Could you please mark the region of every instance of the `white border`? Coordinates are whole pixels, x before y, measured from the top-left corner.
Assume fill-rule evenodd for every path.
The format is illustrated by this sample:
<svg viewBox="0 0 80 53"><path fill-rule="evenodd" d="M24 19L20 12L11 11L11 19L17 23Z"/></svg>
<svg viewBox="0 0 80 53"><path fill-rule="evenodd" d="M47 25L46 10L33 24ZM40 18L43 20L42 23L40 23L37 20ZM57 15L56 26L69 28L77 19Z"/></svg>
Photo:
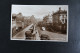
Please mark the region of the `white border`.
<svg viewBox="0 0 80 53"><path fill-rule="evenodd" d="M11 28L10 35L10 40L14 40L23 41L42 41L55 42L68 42L68 35L69 23L69 5L66 6L68 6L67 15L67 38L66 36L67 40L65 41L53 40L30 40L18 39L12 39L12 5L20 5L18 4L12 4L11 7L11 25L10 30ZM54 6L54 5L53 4L53 6Z"/></svg>
<svg viewBox="0 0 80 53"><path fill-rule="evenodd" d="M12 4L11 6L11 25L10 30L11 28L10 34L11 32L10 36L10 40L12 40Z"/></svg>

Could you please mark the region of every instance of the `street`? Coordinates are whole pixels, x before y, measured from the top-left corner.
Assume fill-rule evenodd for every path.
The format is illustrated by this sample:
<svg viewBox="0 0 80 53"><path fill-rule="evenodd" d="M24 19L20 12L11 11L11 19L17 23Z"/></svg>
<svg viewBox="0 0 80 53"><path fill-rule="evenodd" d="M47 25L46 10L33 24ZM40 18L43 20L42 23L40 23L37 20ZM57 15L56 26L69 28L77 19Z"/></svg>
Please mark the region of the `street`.
<svg viewBox="0 0 80 53"><path fill-rule="evenodd" d="M32 24L30 25L23 30L16 34L12 39L14 39L25 40L25 33L28 29L29 31L29 28L34 24Z"/></svg>
<svg viewBox="0 0 80 53"><path fill-rule="evenodd" d="M33 5L27 6L28 5L23 6L19 6L13 5L16 7L12 7L16 10L11 10L15 13L12 13L11 19L12 18L11 22L12 20L11 27L11 40L24 40L39 41L46 41L44 40L49 41L57 41L64 42L68 42L68 19L67 21L68 17L68 12L67 14L68 10L68 6L67 5L65 6L60 5L62 6L58 5L60 6L55 5L57 6L47 6L49 5L45 6L46 5L42 6L36 6L38 5L31 6ZM22 8L24 9L21 9Z"/></svg>
<svg viewBox="0 0 80 53"><path fill-rule="evenodd" d="M38 27L37 27L39 34L40 35L44 34L49 36L50 40L55 41L68 41L67 36L66 34L63 34L52 32L46 30L42 30Z"/></svg>
<svg viewBox="0 0 80 53"><path fill-rule="evenodd" d="M30 28L30 26L31 28L33 24L30 25L23 30L18 33L14 36L11 38L14 40L25 40L26 39L25 34L25 32L29 30ZM40 40L38 30L35 30L36 34L35 32L35 38L36 40ZM30 39L33 40L35 39Z"/></svg>
<svg viewBox="0 0 80 53"><path fill-rule="evenodd" d="M39 27L36 28L34 25L35 31L34 29L35 37L29 40L40 40L40 36L41 34L45 34L49 36L50 40L59 41L67 41L67 37L66 39L67 35L66 34L62 34L58 33L50 32L46 30L43 31L42 29L41 31ZM16 35L11 38L14 40L26 40L25 33L27 31L31 28L33 24L30 25L18 33Z"/></svg>
<svg viewBox="0 0 80 53"><path fill-rule="evenodd" d="M41 31L41 34L45 34L49 36L50 40L57 41L67 41L67 35L65 34L61 34L52 32L46 31Z"/></svg>

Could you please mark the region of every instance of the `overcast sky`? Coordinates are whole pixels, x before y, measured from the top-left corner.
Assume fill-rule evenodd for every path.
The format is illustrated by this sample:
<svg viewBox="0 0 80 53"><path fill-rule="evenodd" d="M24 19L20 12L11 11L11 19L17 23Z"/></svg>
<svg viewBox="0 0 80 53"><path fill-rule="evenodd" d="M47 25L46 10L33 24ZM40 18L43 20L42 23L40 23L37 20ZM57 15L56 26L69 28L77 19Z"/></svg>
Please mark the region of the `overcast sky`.
<svg viewBox="0 0 80 53"><path fill-rule="evenodd" d="M20 12L21 12L23 16L29 16L34 15L36 19L37 18L43 18L43 16L50 14L48 13L56 12L59 8L60 6L62 10L68 10L68 6L66 5L12 5L12 15L13 13L18 14Z"/></svg>

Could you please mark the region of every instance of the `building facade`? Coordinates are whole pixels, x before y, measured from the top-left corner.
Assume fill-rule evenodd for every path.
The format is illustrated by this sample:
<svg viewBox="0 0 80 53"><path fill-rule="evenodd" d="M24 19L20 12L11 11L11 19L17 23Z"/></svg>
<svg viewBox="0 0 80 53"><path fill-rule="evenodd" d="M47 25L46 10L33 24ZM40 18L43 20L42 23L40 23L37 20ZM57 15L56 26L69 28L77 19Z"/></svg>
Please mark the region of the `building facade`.
<svg viewBox="0 0 80 53"><path fill-rule="evenodd" d="M65 10L61 10L61 8L59 8L59 10L57 12L53 13L52 18L53 16L53 26L55 31L61 31L65 33L66 33L67 27L67 11Z"/></svg>

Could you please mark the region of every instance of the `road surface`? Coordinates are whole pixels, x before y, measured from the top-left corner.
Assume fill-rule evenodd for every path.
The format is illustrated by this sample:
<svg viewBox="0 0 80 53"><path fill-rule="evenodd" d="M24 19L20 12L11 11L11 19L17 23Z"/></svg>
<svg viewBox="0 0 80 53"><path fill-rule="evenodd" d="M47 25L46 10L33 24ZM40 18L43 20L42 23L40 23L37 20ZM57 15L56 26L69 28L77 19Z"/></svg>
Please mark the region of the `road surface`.
<svg viewBox="0 0 80 53"><path fill-rule="evenodd" d="M25 33L28 29L29 31L29 28L34 24L32 24L30 25L23 30L18 33L14 36L13 35L12 39L19 40L25 40Z"/></svg>
<svg viewBox="0 0 80 53"><path fill-rule="evenodd" d="M12 39L15 40L25 40L26 39L25 34L25 32L29 30L32 26L34 24L32 24L30 25L23 30L18 33L14 36L13 37ZM30 40L40 40L39 34L37 28L35 31L35 25L34 28L35 37L32 39Z"/></svg>
<svg viewBox="0 0 80 53"><path fill-rule="evenodd" d="M45 31L41 31L41 34L45 34L49 36L50 38L50 40L57 41L68 41L67 38L68 38L66 34L55 33L53 32Z"/></svg>
<svg viewBox="0 0 80 53"><path fill-rule="evenodd" d="M38 27L37 26L40 37L42 33L43 34L48 35L51 41L64 41L62 42L66 41L67 43L68 39L68 35L67 34L63 34L52 32L46 30L42 30Z"/></svg>

